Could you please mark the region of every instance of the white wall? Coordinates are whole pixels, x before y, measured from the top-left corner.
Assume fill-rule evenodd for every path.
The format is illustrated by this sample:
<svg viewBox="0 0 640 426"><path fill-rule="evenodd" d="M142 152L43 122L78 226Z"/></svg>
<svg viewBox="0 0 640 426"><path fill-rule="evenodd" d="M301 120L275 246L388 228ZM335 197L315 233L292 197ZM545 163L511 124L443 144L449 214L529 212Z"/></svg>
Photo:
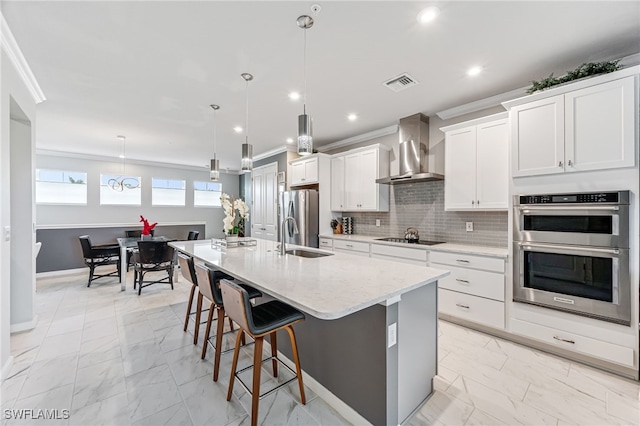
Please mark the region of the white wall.
<svg viewBox="0 0 640 426"><path fill-rule="evenodd" d="M32 179L19 185L11 185L10 167L19 166L10 164L11 128L10 107L12 99L20 108L31 123L33 130L35 126L35 103L34 99L3 49L0 55L0 212L0 229L3 237L5 227L11 226L11 218L10 207L12 191L23 191L30 194L33 183ZM5 375L10 362L10 324L11 242L0 237L0 368ZM18 231L22 233L23 237L28 236L34 238L34 231L30 228L25 230L11 230L14 236ZM31 250L20 255L33 257L33 244ZM31 147L34 147L34 133L32 129ZM35 274L35 267L30 273Z"/></svg>
<svg viewBox="0 0 640 426"><path fill-rule="evenodd" d="M86 206L52 205L44 205L40 204L36 206L36 223L38 227L63 226L80 226L100 224L123 224L138 225L139 216L143 214L151 223L156 222L160 225L165 224L175 224L191 222L205 223L206 235L200 238L223 237L222 222L224 214L221 208L193 207L193 181L209 181L209 171L205 168L184 167L174 166L166 167L152 163L147 164L128 161L126 165L126 175L141 176L142 188L142 200L140 206L100 206L100 174L118 174L121 170L122 164L119 159L90 159L38 154L36 158L36 168L87 172L87 185L88 197ZM151 190L151 179L157 178L186 180L186 206L161 207L152 205ZM239 175L221 173L222 191L237 197L239 193Z"/></svg>

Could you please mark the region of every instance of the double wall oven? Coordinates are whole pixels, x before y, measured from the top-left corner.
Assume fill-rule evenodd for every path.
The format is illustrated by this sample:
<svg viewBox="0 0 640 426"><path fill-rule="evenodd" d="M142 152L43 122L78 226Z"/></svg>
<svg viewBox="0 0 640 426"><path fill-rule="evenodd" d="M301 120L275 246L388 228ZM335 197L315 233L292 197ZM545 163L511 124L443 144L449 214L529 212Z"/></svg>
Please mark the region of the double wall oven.
<svg viewBox="0 0 640 426"><path fill-rule="evenodd" d="M514 301L532 304L630 326L631 312L631 299L629 257L629 191L533 195L518 195L514 201Z"/></svg>

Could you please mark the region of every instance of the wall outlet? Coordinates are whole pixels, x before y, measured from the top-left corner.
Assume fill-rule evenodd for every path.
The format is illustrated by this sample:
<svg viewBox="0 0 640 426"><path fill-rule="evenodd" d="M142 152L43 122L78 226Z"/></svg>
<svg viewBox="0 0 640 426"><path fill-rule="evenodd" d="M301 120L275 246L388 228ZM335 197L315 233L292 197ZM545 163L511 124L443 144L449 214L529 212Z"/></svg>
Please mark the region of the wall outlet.
<svg viewBox="0 0 640 426"><path fill-rule="evenodd" d="M9 226L5 226L4 229L4 241L10 241L11 237L11 227Z"/></svg>
<svg viewBox="0 0 640 426"><path fill-rule="evenodd" d="M394 323L388 326L388 348L390 348L394 346L397 342L397 323Z"/></svg>
<svg viewBox="0 0 640 426"><path fill-rule="evenodd" d="M468 232L472 232L473 230L473 222L466 222L466 231Z"/></svg>
<svg viewBox="0 0 640 426"><path fill-rule="evenodd" d="M376 227L380 227L381 222L380 219L376 219Z"/></svg>

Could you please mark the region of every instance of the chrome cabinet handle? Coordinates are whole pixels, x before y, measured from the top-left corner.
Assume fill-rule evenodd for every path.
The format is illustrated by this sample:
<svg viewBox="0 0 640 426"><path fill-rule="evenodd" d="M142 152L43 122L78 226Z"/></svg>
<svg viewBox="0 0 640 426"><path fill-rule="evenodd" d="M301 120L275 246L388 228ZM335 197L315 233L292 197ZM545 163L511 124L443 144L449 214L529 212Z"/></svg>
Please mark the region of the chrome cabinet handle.
<svg viewBox="0 0 640 426"><path fill-rule="evenodd" d="M456 303L456 306L460 308L466 309L470 309L471 308L467 305L463 305L463 304Z"/></svg>
<svg viewBox="0 0 640 426"><path fill-rule="evenodd" d="M553 336L554 339L559 341L568 343L573 344L575 344L575 341L567 339L564 339L557 336Z"/></svg>
<svg viewBox="0 0 640 426"><path fill-rule="evenodd" d="M473 199L472 201L472 205L475 205L475 201Z"/></svg>
<svg viewBox="0 0 640 426"><path fill-rule="evenodd" d="M468 280L458 279L456 277L456 281L460 283L467 284L467 285L471 283Z"/></svg>
<svg viewBox="0 0 640 426"><path fill-rule="evenodd" d="M560 161L559 160L558 167L563 167L563 163L564 162Z"/></svg>
<svg viewBox="0 0 640 426"><path fill-rule="evenodd" d="M480 203L479 199L478 201L477 199L477 205L481 204Z"/></svg>
<svg viewBox="0 0 640 426"><path fill-rule="evenodd" d="M353 248L353 245L347 244L346 247Z"/></svg>
<svg viewBox="0 0 640 426"><path fill-rule="evenodd" d="M573 164L571 160L568 161L568 166L571 167L573 167Z"/></svg>
<svg viewBox="0 0 640 426"><path fill-rule="evenodd" d="M467 260L461 259L456 259L456 262L464 263L468 263L466 264L471 263Z"/></svg>

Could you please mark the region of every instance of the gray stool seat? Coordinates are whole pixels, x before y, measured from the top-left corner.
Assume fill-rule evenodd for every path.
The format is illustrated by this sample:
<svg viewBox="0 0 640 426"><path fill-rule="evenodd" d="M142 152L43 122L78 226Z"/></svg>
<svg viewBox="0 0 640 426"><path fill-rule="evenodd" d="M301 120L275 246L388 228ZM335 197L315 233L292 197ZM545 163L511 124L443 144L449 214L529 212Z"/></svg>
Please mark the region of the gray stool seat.
<svg viewBox="0 0 640 426"><path fill-rule="evenodd" d="M251 309L252 313L248 318L249 331L253 334L264 334L281 328L291 323L305 319L305 315L300 311L293 307L285 303L278 300L273 300L260 305L256 306Z"/></svg>

